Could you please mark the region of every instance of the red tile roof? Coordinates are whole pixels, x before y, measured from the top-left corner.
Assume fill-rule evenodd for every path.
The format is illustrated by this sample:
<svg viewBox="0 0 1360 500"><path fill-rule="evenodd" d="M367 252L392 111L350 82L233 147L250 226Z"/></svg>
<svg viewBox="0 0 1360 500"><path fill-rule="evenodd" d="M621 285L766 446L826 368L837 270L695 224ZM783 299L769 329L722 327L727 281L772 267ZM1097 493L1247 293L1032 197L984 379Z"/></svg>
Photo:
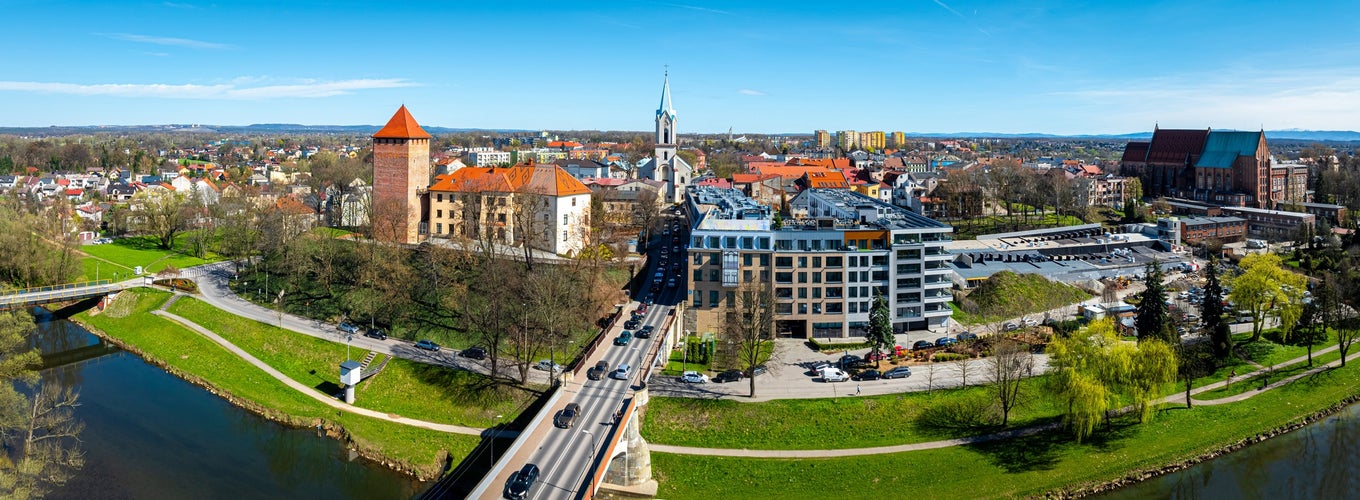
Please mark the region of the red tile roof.
<svg viewBox="0 0 1360 500"><path fill-rule="evenodd" d="M1145 141L1130 141L1126 146L1120 161L1127 162L1143 162L1147 159L1147 154L1150 143Z"/></svg>
<svg viewBox="0 0 1360 500"><path fill-rule="evenodd" d="M486 167L466 167L444 176L439 176L429 191L458 192L526 192L554 196L565 196L591 193L587 186L560 167L553 164L537 164L529 162L506 168Z"/></svg>
<svg viewBox="0 0 1360 500"><path fill-rule="evenodd" d="M1194 163L1203 152L1210 130L1157 129L1150 142L1146 161L1150 163Z"/></svg>
<svg viewBox="0 0 1360 500"><path fill-rule="evenodd" d="M385 126L372 136L374 138L404 138L408 139L415 138L430 139L432 136L422 129L403 104Z"/></svg>

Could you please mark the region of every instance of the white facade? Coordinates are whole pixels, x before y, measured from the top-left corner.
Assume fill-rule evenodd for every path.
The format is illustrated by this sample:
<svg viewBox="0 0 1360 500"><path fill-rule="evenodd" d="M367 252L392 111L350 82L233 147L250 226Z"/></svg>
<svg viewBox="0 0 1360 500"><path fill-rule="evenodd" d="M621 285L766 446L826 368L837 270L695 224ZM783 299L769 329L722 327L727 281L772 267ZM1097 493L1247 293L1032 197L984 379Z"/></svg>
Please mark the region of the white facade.
<svg viewBox="0 0 1360 500"><path fill-rule="evenodd" d="M474 151L467 153L468 164L475 166L497 166L511 163L511 153L502 151Z"/></svg>

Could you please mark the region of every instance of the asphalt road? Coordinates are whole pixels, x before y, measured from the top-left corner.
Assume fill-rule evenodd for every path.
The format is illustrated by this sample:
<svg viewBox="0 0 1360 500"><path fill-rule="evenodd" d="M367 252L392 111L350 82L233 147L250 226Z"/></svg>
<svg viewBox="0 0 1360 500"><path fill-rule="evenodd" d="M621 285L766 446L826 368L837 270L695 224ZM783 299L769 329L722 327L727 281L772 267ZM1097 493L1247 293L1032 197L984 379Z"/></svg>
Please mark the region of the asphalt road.
<svg viewBox="0 0 1360 500"><path fill-rule="evenodd" d="M537 499L575 498L581 495L580 489L588 484L585 475L591 467L597 454L601 452L613 424L613 417L638 384L644 358L659 334L659 330L683 294L684 280L680 279L675 287L666 287L664 281L659 288L659 295L654 297L646 285L637 298L657 300L642 317L641 325L652 325L658 332L648 339L633 339L626 347L613 344L622 326L608 332L588 367L600 360L608 361L609 369L602 380L590 380L584 375L563 388L568 392L556 408L544 409L554 416L569 403L580 404L581 412L569 429L551 427L528 461L541 469L538 482L531 490L528 498ZM683 272L683 246L671 249L667 237L652 248L653 257L664 251L673 252L663 273L663 280L676 274L677 267ZM608 374L625 362L632 368L628 380L616 380ZM643 276L651 277L659 264L659 258L651 258ZM630 302L624 312L629 314L638 307L639 302ZM516 471L523 464L510 464Z"/></svg>

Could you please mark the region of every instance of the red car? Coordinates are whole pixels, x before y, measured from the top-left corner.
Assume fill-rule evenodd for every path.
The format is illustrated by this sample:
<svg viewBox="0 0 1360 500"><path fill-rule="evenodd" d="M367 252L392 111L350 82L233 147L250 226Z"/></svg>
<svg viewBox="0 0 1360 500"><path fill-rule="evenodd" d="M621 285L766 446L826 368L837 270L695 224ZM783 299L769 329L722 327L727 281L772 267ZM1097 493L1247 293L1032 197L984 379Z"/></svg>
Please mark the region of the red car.
<svg viewBox="0 0 1360 500"><path fill-rule="evenodd" d="M865 362L871 363L879 361L885 361L890 359L894 354L883 352L871 352L864 357Z"/></svg>

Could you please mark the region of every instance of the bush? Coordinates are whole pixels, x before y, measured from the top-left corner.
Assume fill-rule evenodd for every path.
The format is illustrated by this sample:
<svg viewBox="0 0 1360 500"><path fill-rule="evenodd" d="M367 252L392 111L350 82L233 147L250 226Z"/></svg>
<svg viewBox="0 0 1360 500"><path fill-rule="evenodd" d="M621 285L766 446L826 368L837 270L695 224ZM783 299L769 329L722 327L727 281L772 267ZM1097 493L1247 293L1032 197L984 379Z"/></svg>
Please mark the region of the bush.
<svg viewBox="0 0 1360 500"><path fill-rule="evenodd" d="M835 343L824 343L820 342L815 339L809 339L808 344L815 350L822 352L830 352L859 349L864 348L871 347L870 342Z"/></svg>
<svg viewBox="0 0 1360 500"><path fill-rule="evenodd" d="M172 279L162 279L154 280L153 284L166 287L172 287L177 290L193 293L197 293L196 283L192 280L181 278L176 278Z"/></svg>
<svg viewBox="0 0 1360 500"><path fill-rule="evenodd" d="M972 358L968 355L959 353L947 353L938 353L933 356L933 361L938 362L946 362L962 360Z"/></svg>

